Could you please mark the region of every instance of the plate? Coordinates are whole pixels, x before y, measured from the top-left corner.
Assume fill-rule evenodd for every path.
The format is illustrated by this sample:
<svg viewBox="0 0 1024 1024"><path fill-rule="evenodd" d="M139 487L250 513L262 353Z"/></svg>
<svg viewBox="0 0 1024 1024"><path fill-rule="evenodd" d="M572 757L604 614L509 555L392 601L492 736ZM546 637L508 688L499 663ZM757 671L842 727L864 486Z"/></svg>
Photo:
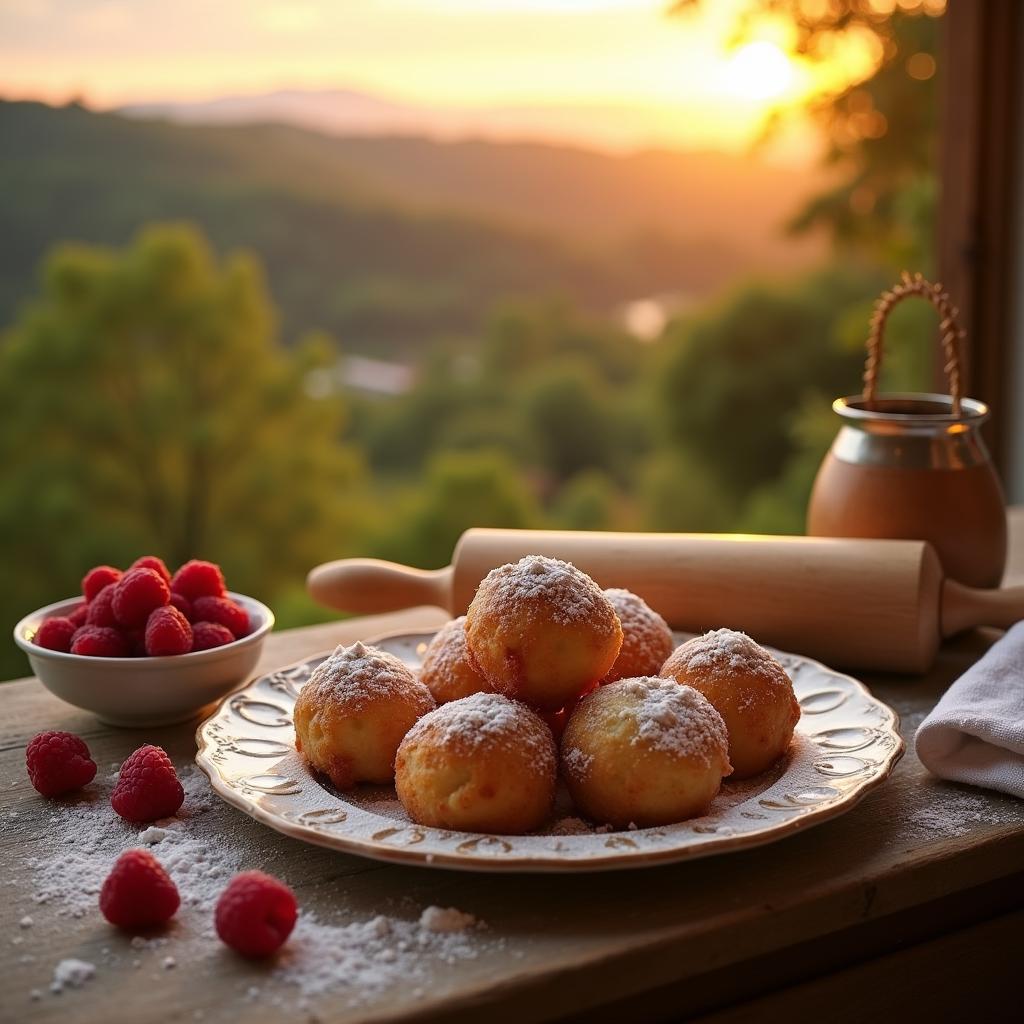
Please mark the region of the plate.
<svg viewBox="0 0 1024 1024"><path fill-rule="evenodd" d="M772 650L791 676L802 711L790 752L771 770L750 780L726 782L706 815L673 825L616 832L592 828L575 817L564 792L560 793L550 824L543 833L515 836L465 833L417 825L407 818L391 787L367 786L342 794L312 772L295 749L292 712L299 690L326 653L261 676L228 698L197 730L197 764L209 777L214 790L230 804L281 833L315 844L383 861L440 868L498 872L572 872L637 868L713 855L768 843L842 814L887 778L904 752L896 713L856 680L805 657ZM416 668L433 632L386 635L371 642Z"/></svg>

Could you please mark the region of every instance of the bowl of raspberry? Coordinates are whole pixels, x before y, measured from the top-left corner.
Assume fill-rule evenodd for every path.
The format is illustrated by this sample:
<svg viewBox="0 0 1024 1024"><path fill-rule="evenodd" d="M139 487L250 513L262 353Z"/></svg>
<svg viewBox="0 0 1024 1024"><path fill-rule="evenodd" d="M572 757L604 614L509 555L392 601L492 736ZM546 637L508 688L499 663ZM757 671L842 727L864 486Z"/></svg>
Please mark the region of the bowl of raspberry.
<svg viewBox="0 0 1024 1024"><path fill-rule="evenodd" d="M43 607L20 620L14 631L14 640L27 655L34 674L61 700L95 713L104 722L118 726L151 727L186 721L248 679L258 663L265 637L275 624L270 608L251 597L228 591L220 568L212 562L190 560L172 574L157 556L143 556L124 571L108 565L94 567L83 578L81 595Z"/></svg>

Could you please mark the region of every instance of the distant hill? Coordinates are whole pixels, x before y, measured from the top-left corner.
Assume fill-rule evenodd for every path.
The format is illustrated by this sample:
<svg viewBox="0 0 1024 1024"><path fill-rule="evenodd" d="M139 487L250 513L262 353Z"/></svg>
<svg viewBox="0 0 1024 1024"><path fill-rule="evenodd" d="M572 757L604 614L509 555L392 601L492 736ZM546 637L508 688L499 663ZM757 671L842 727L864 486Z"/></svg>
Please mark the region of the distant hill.
<svg viewBox="0 0 1024 1024"><path fill-rule="evenodd" d="M769 230L796 204L792 175L777 175L730 157L655 153L620 158L562 147L474 142L443 143L413 138L339 138L284 125L186 125L28 103L0 103L0 321L8 320L31 289L37 263L51 243L68 238L117 245L146 221L184 218L200 223L220 248L247 246L261 255L288 334L319 326L336 333L346 348L371 352L405 351L437 336L472 333L498 300L558 292L593 310L608 310L625 301L665 290L703 296L741 273L780 269L812 258L814 248L777 242Z"/></svg>
<svg viewBox="0 0 1024 1024"><path fill-rule="evenodd" d="M747 156L716 152L656 150L616 153L551 142L555 137L572 138L572 121L612 119L601 107L441 108L400 104L355 90L329 90L289 90L192 102L142 104L121 108L126 115L198 125L292 126L319 132L302 144L316 146L319 158L338 159L388 193L502 217L514 221L602 237L657 226L679 237L732 243L744 238L746 248L770 253L767 264L803 262L814 246L779 238L778 229L821 182L819 172L784 167ZM527 141L508 141L517 127ZM642 125L644 107L636 109L634 118Z"/></svg>
<svg viewBox="0 0 1024 1024"><path fill-rule="evenodd" d="M624 152L650 148L679 148L679 129L685 127L678 106L668 101L525 103L512 105L476 104L470 95L464 103L443 105L392 99L382 95L351 88L309 89L298 88L248 94L227 95L196 101L173 100L130 104L116 111L146 119L161 118L183 123L213 124L282 123L335 135L412 136L438 140L477 139L493 142L525 141L606 151Z"/></svg>

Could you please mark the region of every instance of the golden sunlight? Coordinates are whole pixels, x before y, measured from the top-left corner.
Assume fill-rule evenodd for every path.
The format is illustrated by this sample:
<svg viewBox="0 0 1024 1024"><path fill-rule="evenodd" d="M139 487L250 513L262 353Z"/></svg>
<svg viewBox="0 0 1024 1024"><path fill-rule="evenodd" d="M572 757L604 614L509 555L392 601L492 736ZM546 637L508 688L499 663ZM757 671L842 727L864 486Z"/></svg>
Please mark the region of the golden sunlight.
<svg viewBox="0 0 1024 1024"><path fill-rule="evenodd" d="M762 40L748 43L738 49L727 61L723 71L726 82L731 92L748 99L763 101L781 99L794 89L798 77L793 62L781 48L772 42Z"/></svg>

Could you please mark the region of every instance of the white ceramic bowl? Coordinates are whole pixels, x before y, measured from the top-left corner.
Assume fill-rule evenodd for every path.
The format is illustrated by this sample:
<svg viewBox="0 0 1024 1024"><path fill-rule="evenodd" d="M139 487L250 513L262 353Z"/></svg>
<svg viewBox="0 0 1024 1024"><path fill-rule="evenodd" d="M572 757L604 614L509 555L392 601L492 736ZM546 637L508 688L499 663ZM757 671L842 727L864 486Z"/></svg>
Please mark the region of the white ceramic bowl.
<svg viewBox="0 0 1024 1024"><path fill-rule="evenodd" d="M70 613L83 601L79 596L40 608L20 621L14 629L14 640L27 655L33 672L51 692L64 701L95 713L105 724L133 727L156 727L186 721L248 679L259 659L264 639L275 624L272 610L257 600L235 593L228 594L248 612L252 629L248 636L217 648L175 656L123 658L95 657L58 652L37 646L31 639L45 618Z"/></svg>

